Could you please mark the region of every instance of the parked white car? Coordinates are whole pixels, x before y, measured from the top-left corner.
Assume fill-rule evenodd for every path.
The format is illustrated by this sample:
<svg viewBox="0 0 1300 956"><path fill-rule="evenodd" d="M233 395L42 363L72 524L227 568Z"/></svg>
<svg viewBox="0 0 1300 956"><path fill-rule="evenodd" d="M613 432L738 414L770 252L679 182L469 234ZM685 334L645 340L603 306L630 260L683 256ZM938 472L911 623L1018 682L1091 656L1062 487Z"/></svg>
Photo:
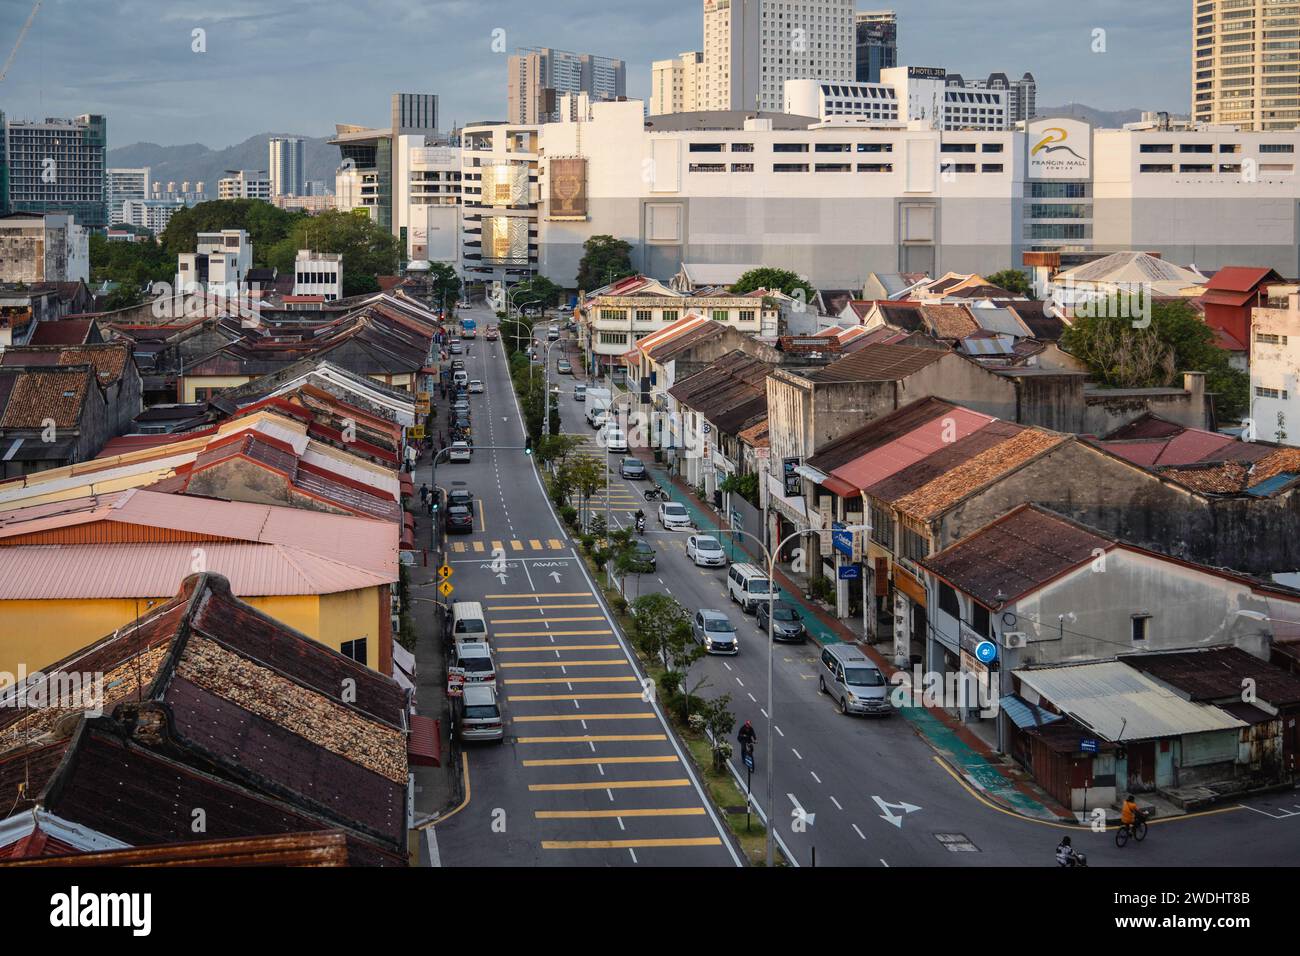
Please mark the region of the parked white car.
<svg viewBox="0 0 1300 956"><path fill-rule="evenodd" d="M472 461L472 448L468 443L461 441L456 441L452 445L448 454L448 462L468 462Z"/></svg>
<svg viewBox="0 0 1300 956"><path fill-rule="evenodd" d="M468 385L468 392L472 394L481 394L485 392L485 387L482 381L478 380L471 380Z"/></svg>
<svg viewBox="0 0 1300 956"><path fill-rule="evenodd" d="M611 424L604 428L598 437L608 452L623 453L628 453L627 437L621 429Z"/></svg>
<svg viewBox="0 0 1300 956"><path fill-rule="evenodd" d="M687 556L696 566L705 567L724 567L727 563L726 553L721 544L716 538L706 535L692 535L687 539L686 552Z"/></svg>
<svg viewBox="0 0 1300 956"><path fill-rule="evenodd" d="M692 524L689 512L681 503L671 501L660 503L658 510L659 522L664 529L669 531L690 528Z"/></svg>

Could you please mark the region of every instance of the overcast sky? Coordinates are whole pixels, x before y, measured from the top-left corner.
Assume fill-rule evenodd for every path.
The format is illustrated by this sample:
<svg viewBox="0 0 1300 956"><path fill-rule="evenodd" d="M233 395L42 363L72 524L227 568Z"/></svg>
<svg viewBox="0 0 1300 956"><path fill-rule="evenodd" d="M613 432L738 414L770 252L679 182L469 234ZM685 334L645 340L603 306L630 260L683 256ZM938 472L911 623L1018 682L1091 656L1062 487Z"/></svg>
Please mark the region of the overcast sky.
<svg viewBox="0 0 1300 956"><path fill-rule="evenodd" d="M385 125L392 91L440 93L441 125L505 117L506 54L492 52L493 31L504 30L507 48L537 45L625 58L630 96L649 97L650 62L702 46L701 0L314 0L46 0L0 89L0 108L13 118L67 117L87 112L106 114L111 147L146 141L169 145L199 142L218 149L264 131L326 136L337 122ZM1035 0L900 0L900 64L938 66L970 76L1031 71L1038 79L1040 105L1077 101L1103 109L1188 109L1191 4L1185 1L1086 0L1070 3ZM8 57L33 0L0 0L0 57ZM206 54L192 51L195 28L206 32ZM1094 30L1104 30L1105 53L1093 53ZM888 3L859 0L859 9L883 9Z"/></svg>

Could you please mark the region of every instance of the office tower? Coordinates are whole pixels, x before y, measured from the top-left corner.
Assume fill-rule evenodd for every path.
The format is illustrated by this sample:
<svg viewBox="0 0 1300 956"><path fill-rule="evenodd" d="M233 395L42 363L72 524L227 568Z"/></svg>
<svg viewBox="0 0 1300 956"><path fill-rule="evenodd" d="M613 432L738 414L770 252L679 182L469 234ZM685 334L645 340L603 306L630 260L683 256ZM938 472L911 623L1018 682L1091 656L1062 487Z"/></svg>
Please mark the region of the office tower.
<svg viewBox="0 0 1300 956"><path fill-rule="evenodd" d="M39 122L9 120L4 126L8 164L10 210L16 212L71 214L85 228L107 228L108 210L105 195L106 120L103 116L86 114L73 119L49 119Z"/></svg>
<svg viewBox="0 0 1300 956"><path fill-rule="evenodd" d="M124 209L124 203L128 200L150 200L150 167L141 168L112 168L106 170L106 199L108 206L109 224L115 226L130 222Z"/></svg>
<svg viewBox="0 0 1300 956"><path fill-rule="evenodd" d="M1234 125L1245 131L1290 130L1300 126L1300 51L1297 47L1297 3L1282 4L1277 0L1193 0L1193 119L1198 122Z"/></svg>
<svg viewBox="0 0 1300 956"><path fill-rule="evenodd" d="M856 81L861 82L880 82L880 70L897 66L897 14L892 11L857 12L855 19L856 49Z"/></svg>
<svg viewBox="0 0 1300 956"><path fill-rule="evenodd" d="M704 0L704 55L700 109L782 111L785 80L807 78L846 82L854 80L856 59L853 0Z"/></svg>
<svg viewBox="0 0 1300 956"><path fill-rule="evenodd" d="M304 143L302 138L276 136L269 139L269 166L272 196L286 195L295 196L302 194L305 177L304 166Z"/></svg>
<svg viewBox="0 0 1300 956"><path fill-rule="evenodd" d="M236 170L227 170L227 175L218 181L218 198L222 200L245 199L257 199L268 200L272 198L271 179L265 171ZM155 194L159 193L158 183L154 183Z"/></svg>
<svg viewBox="0 0 1300 956"><path fill-rule="evenodd" d="M1020 121L1029 121L1037 115L1036 106L1036 81L1032 73L1026 72L1019 80L1011 80L1006 73L993 73L986 79L967 81L959 74L949 74L946 79L947 85L951 87L959 87L969 90L985 90L1004 91L1008 128Z"/></svg>
<svg viewBox="0 0 1300 956"><path fill-rule="evenodd" d="M652 93L649 108L650 115L660 115L696 111L700 108L698 91L704 55L700 50L681 54L675 59L656 61L652 64Z"/></svg>
<svg viewBox="0 0 1300 956"><path fill-rule="evenodd" d="M507 122L519 124L533 124L558 121L558 98L565 93L587 93L592 101L613 100L626 95L626 67L623 60L588 54L580 54L540 47L522 49L508 59Z"/></svg>

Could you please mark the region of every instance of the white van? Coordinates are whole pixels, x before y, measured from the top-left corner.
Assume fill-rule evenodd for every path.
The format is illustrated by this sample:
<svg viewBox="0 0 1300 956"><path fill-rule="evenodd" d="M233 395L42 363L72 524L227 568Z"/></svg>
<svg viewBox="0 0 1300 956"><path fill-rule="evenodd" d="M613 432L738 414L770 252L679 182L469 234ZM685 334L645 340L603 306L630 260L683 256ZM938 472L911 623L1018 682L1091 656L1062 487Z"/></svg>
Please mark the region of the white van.
<svg viewBox="0 0 1300 956"><path fill-rule="evenodd" d="M489 642L487 624L481 602L455 602L452 607L452 636L454 641L458 643L465 640Z"/></svg>
<svg viewBox="0 0 1300 956"><path fill-rule="evenodd" d="M469 382L468 372L461 370L453 372L453 384L457 386L468 386Z"/></svg>
<svg viewBox="0 0 1300 956"><path fill-rule="evenodd" d="M753 613L759 603L769 602L772 589L771 584L765 572L753 564L739 564L732 567L728 575L728 595L732 601L740 604L744 613Z"/></svg>
<svg viewBox="0 0 1300 956"><path fill-rule="evenodd" d="M586 415L587 422L592 428L599 429L604 426L609 412L608 406L594 405L589 405Z"/></svg>
<svg viewBox="0 0 1300 956"><path fill-rule="evenodd" d="M890 686L880 671L856 646L849 644L833 644L823 648L819 670L819 690L831 696L843 715L857 714L889 717L893 710L889 697Z"/></svg>

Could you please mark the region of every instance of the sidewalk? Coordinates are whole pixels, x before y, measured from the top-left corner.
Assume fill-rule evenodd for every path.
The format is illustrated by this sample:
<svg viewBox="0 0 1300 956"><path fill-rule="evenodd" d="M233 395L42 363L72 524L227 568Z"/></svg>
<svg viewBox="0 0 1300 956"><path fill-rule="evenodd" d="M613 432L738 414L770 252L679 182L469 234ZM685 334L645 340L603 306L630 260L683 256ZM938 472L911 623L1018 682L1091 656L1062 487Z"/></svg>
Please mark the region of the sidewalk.
<svg viewBox="0 0 1300 956"><path fill-rule="evenodd" d="M441 598L436 589L439 582L437 571L442 562L442 554L429 552L432 518L420 507L418 490L424 483L432 487L432 455L426 454L419 459L412 477L416 492L413 500L416 512L416 564L408 568L410 597L417 641L415 652L417 669L416 688L416 713L440 720L442 767L413 767L415 782L414 808L417 823L451 809L463 799L459 752L453 748L449 733L449 712L446 691L446 662L441 635ZM440 422L445 414L445 409L440 409Z"/></svg>
<svg viewBox="0 0 1300 956"><path fill-rule="evenodd" d="M1076 822L1076 816L1036 785L1028 773L1009 757L995 752L991 744L946 710L911 706L900 709L902 714L956 776L986 798L1015 813L1037 819ZM865 643L861 618L841 622L828 610L804 598L804 587L778 567L773 575L780 597L800 609L809 632L819 645L846 642L857 643L888 679L899 670L874 647ZM695 496L693 491L659 464L647 464L658 484L670 492L672 498L685 506L699 529L714 531L725 538L726 530L715 511ZM746 551L753 555L753 542L746 542ZM652 453L642 460L652 461Z"/></svg>

